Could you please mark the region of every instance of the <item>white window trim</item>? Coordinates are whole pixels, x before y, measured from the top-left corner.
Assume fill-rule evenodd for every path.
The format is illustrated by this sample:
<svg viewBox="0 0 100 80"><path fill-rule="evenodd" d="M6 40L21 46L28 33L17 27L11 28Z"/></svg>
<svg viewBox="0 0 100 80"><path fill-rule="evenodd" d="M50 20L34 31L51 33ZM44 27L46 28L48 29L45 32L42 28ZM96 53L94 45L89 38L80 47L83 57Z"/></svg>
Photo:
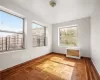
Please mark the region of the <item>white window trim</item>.
<svg viewBox="0 0 100 80"><path fill-rule="evenodd" d="M45 38L46 36L46 41L44 46L33 46L32 44L33 49L34 48L46 47L47 45L47 27L40 23L40 22L32 20L34 21L31 22L41 26L46 28L46 34ZM32 28L31 27L31 29L32 29ZM33 37L32 38L33 40Z"/></svg>
<svg viewBox="0 0 100 80"><path fill-rule="evenodd" d="M69 25L62 27L58 27L58 46L61 47L71 48L75 48L79 47L79 42L78 35L79 31L78 33L78 24L74 24L76 25L71 25L67 26ZM77 39L78 43L77 44L78 46L73 47L65 46L60 46L60 33L59 35L60 31L59 29L62 28L72 27L76 26L77 26Z"/></svg>
<svg viewBox="0 0 100 80"><path fill-rule="evenodd" d="M16 16L21 18L25 18L26 17L22 15L17 12L13 11L13 10L6 8L2 6L0 6L0 10L5 12Z"/></svg>
<svg viewBox="0 0 100 80"><path fill-rule="evenodd" d="M25 17L22 15L16 12L2 6L0 6L0 11L1 11L14 16L19 18L23 19L23 33L20 34L23 34L23 41L24 45L23 48L19 49L15 49L9 50L5 51L7 50L3 51L0 51L0 53L11 52L20 50L24 50L25 48ZM16 33L18 32L9 31L5 30L1 30L1 32L7 32Z"/></svg>

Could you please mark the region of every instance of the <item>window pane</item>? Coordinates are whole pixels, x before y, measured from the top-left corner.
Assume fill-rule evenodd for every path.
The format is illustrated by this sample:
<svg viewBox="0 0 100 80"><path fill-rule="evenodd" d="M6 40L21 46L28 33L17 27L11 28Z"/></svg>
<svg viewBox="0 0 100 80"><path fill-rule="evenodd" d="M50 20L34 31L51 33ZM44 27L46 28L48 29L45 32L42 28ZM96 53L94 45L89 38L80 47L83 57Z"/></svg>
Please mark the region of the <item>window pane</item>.
<svg viewBox="0 0 100 80"><path fill-rule="evenodd" d="M46 34L46 28L42 26L35 23L32 23L32 31L33 41L33 45L34 47L41 46L45 46Z"/></svg>
<svg viewBox="0 0 100 80"><path fill-rule="evenodd" d="M23 34L15 33L10 33L0 32L0 51L13 50L18 49L22 49L23 47Z"/></svg>
<svg viewBox="0 0 100 80"><path fill-rule="evenodd" d="M2 11L0 11L0 30L4 30L16 32L22 32L23 30L23 19L15 16Z"/></svg>
<svg viewBox="0 0 100 80"><path fill-rule="evenodd" d="M23 25L24 19L18 17L14 15L1 11L0 12L0 51L2 51L15 50L24 48L23 45L24 47L23 37L24 33L23 32L23 27L24 23Z"/></svg>
<svg viewBox="0 0 100 80"><path fill-rule="evenodd" d="M59 32L60 36L60 46L77 46L77 27L66 27L58 29L60 30L60 34Z"/></svg>

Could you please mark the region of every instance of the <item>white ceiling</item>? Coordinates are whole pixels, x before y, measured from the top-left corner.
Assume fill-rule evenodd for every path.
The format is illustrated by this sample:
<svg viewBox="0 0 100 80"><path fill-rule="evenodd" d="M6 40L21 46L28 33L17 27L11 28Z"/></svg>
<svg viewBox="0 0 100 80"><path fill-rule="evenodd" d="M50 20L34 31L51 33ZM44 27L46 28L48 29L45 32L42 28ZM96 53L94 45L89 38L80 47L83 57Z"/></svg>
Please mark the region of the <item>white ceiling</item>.
<svg viewBox="0 0 100 80"><path fill-rule="evenodd" d="M71 20L73 20L89 16L91 15L93 7L94 7L94 1L96 0L55 0L57 1L57 5L55 7L51 7L49 4L49 1L51 0L13 0L13 1L22 7L32 12L39 17L45 20L46 22L51 24L63 22Z"/></svg>

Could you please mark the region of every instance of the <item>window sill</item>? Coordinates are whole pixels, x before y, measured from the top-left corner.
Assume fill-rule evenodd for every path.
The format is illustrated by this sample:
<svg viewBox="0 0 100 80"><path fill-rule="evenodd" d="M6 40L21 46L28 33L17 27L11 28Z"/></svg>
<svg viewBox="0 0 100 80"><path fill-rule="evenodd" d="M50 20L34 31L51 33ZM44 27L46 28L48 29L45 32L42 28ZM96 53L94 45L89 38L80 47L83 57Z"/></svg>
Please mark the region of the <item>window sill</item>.
<svg viewBox="0 0 100 80"><path fill-rule="evenodd" d="M67 49L79 49L79 47L78 46L74 47L66 46L60 46L58 47L63 47Z"/></svg>
<svg viewBox="0 0 100 80"><path fill-rule="evenodd" d="M68 47L65 49L70 49L79 50L81 48L77 47Z"/></svg>
<svg viewBox="0 0 100 80"><path fill-rule="evenodd" d="M33 46L31 47L36 48L46 47L48 46Z"/></svg>
<svg viewBox="0 0 100 80"><path fill-rule="evenodd" d="M12 53L14 52L21 51L25 51L25 48L21 49L18 49L5 51L0 51L0 54Z"/></svg>

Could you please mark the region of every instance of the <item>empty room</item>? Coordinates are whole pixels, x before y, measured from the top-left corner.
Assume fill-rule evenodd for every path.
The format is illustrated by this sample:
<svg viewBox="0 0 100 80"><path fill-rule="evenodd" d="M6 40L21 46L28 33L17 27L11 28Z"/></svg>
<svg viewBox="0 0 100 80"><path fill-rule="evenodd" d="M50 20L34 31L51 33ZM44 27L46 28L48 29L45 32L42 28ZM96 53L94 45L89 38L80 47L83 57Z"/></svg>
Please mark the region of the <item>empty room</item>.
<svg viewBox="0 0 100 80"><path fill-rule="evenodd" d="M0 80L100 80L100 0L0 0Z"/></svg>

